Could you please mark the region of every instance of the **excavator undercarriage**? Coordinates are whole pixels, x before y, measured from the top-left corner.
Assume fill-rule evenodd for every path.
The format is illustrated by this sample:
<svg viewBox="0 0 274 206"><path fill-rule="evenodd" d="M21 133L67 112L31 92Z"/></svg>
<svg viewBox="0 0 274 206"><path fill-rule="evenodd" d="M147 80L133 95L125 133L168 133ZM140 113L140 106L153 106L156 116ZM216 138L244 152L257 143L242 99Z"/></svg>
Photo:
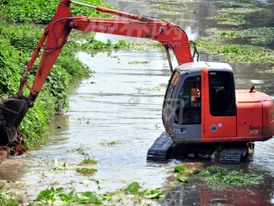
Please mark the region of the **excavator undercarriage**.
<svg viewBox="0 0 274 206"><path fill-rule="evenodd" d="M209 143L175 144L171 137L164 131L155 141L149 149L147 155L147 160L155 162L166 162L171 159L175 159L196 158L210 159L214 162L217 162L227 164L237 164L244 160L247 160L253 154L254 150L254 143Z"/></svg>

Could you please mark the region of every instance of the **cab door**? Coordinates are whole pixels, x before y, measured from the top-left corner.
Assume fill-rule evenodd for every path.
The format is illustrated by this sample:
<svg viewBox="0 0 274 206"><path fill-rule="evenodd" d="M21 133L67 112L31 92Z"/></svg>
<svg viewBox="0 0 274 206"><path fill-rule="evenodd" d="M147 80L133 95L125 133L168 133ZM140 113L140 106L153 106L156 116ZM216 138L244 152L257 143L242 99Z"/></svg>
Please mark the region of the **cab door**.
<svg viewBox="0 0 274 206"><path fill-rule="evenodd" d="M173 139L176 143L180 143L201 142L201 101L202 97L201 84L201 72L194 72L190 73L181 76L180 83L176 88L176 91L174 91L172 105L173 110L173 114L171 120L171 128L174 135Z"/></svg>
<svg viewBox="0 0 274 206"><path fill-rule="evenodd" d="M232 72L219 70L214 71L206 69L202 69L202 93L204 97L202 100L202 137L203 141L205 141L213 138L224 137L235 137L237 132L236 127L236 108L235 93L234 80Z"/></svg>

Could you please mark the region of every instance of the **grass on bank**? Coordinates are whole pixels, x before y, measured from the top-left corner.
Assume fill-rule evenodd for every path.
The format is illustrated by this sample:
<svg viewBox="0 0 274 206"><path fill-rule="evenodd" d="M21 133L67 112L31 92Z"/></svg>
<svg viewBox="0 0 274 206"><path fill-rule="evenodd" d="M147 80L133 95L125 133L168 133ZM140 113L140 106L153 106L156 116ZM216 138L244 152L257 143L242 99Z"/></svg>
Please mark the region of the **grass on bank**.
<svg viewBox="0 0 274 206"><path fill-rule="evenodd" d="M0 15L1 19L8 22L19 23L28 23L47 24L51 19L58 5L61 0L46 0L48 1L40 0L0 0ZM105 17L109 15L101 13L96 12L96 10L87 8L87 7L78 6L71 4L71 11L73 15L79 15L97 17ZM114 8L111 4L104 3L100 0L84 0L81 2L88 4L96 6L105 6L103 7Z"/></svg>

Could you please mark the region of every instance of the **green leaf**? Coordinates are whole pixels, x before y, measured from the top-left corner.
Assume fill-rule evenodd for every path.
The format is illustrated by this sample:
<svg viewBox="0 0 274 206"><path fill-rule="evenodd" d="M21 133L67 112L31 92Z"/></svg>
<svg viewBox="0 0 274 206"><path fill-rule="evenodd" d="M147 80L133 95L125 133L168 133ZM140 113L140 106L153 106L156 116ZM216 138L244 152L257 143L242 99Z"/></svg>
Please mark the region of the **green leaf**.
<svg viewBox="0 0 274 206"><path fill-rule="evenodd" d="M88 191L86 192L82 192L84 193L77 194L77 202L82 203L82 204L85 203L102 204L102 200L101 199L97 194L93 192Z"/></svg>
<svg viewBox="0 0 274 206"><path fill-rule="evenodd" d="M139 194L139 191L140 187L138 182L133 182L127 186L126 191L132 194Z"/></svg>
<svg viewBox="0 0 274 206"><path fill-rule="evenodd" d="M49 200L53 198L51 197L55 196L53 194L54 190L52 187L51 189L47 189L42 191L38 194L38 199L41 200Z"/></svg>
<svg viewBox="0 0 274 206"><path fill-rule="evenodd" d="M179 166L175 166L174 171L176 173L181 173L185 171L185 167L181 165L177 165Z"/></svg>
<svg viewBox="0 0 274 206"><path fill-rule="evenodd" d="M159 199L163 197L164 193L158 189L154 189L146 191L144 197L148 199Z"/></svg>

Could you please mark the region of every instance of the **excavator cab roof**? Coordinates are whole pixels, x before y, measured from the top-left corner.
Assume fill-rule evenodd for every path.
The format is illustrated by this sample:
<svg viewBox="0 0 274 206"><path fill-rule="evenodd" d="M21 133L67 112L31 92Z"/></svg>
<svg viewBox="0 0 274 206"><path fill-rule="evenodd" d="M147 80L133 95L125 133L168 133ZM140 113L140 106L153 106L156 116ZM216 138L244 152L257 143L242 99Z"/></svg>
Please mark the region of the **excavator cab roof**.
<svg viewBox="0 0 274 206"><path fill-rule="evenodd" d="M233 72L233 71L232 67L229 64L225 63L215 62L211 62L197 61L199 62L194 62L186 63L176 67L176 71L177 70L181 73L187 73L200 71L205 68L212 71L226 71Z"/></svg>

